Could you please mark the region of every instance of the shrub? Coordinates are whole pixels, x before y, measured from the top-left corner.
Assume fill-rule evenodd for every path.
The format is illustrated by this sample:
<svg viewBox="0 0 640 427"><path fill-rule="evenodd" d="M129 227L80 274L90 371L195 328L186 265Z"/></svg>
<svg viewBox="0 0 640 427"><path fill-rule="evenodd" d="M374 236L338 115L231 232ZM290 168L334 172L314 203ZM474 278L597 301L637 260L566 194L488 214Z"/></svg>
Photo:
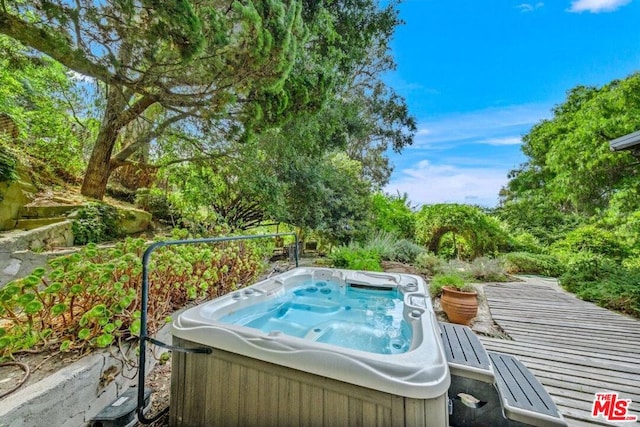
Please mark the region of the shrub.
<svg viewBox="0 0 640 427"><path fill-rule="evenodd" d="M393 251L392 260L400 262L409 264L414 263L419 255L427 251L421 246L409 240L405 239L397 240L393 246Z"/></svg>
<svg viewBox="0 0 640 427"><path fill-rule="evenodd" d="M462 235L451 232L448 232L441 237L437 249L437 254L446 259L471 259L473 255L472 251L472 247L466 238Z"/></svg>
<svg viewBox="0 0 640 427"><path fill-rule="evenodd" d="M135 201L136 206L152 214L153 218L157 220L173 221L177 221L180 219L180 215L177 209L172 204L168 198L162 190L155 188L151 189L145 188L137 190Z"/></svg>
<svg viewBox="0 0 640 427"><path fill-rule="evenodd" d="M83 245L89 243L97 243L113 239L119 236L120 232L118 224L119 216L117 209L112 206L106 204L93 202L88 204L76 211L72 225L72 230L74 237L74 244L79 245Z"/></svg>
<svg viewBox="0 0 640 427"><path fill-rule="evenodd" d="M100 250L91 243L81 252L50 260L52 271L47 273L41 268L34 271L31 275L8 284L0 290L0 316L3 320L0 330L0 359L8 357L16 351L27 349L37 350L58 348L63 351L105 347L120 339L126 340L138 334L140 329L140 308L139 291L142 271L141 256L147 246L142 239L127 239L113 248ZM249 243L229 242L223 246L195 245L163 247L154 252L149 265L149 289L148 324L150 333L154 333L169 314L187 303L210 299L253 281L263 264Z"/></svg>
<svg viewBox="0 0 640 427"><path fill-rule="evenodd" d="M406 263L410 263L414 261L417 255L425 251L424 248L406 239L401 239L392 233L382 231L378 231L371 236L363 245L364 249L376 252L382 260L396 261Z"/></svg>
<svg viewBox="0 0 640 427"><path fill-rule="evenodd" d="M596 254L600 254L616 260L621 260L625 258L627 254L627 249L612 232L591 225L587 225L578 228L568 233L565 238L556 242L551 245L551 252L563 261L572 254L580 252L588 252Z"/></svg>
<svg viewBox="0 0 640 427"><path fill-rule="evenodd" d="M526 252L530 253L539 254L543 252L543 248L538 238L532 234L528 232L521 232L521 233L514 235L511 240L510 244L514 252Z"/></svg>
<svg viewBox="0 0 640 427"><path fill-rule="evenodd" d="M10 152L3 146L0 145L0 182L11 182L15 181L18 177L16 171L17 161L14 155Z"/></svg>
<svg viewBox="0 0 640 427"><path fill-rule="evenodd" d="M469 253L469 258L474 258L481 255L495 252L508 242L509 237L497 220L484 213L479 207L457 204L436 204L423 207L417 215L416 228L416 239L419 243L423 244L432 252L440 254L441 242L442 238L454 233L456 237L456 245L451 239L451 244L447 246L457 257L461 252L459 243L466 243Z"/></svg>
<svg viewBox="0 0 640 427"><path fill-rule="evenodd" d="M432 253L427 252L423 252L416 257L415 263L416 267L423 271L427 275L432 276L436 274L441 273L446 261Z"/></svg>
<svg viewBox="0 0 640 427"><path fill-rule="evenodd" d="M411 209L407 194L394 196L381 193L377 193L372 196L373 226L377 229L393 233L401 236L405 238L413 238L415 231L415 216Z"/></svg>
<svg viewBox="0 0 640 427"><path fill-rule="evenodd" d="M398 240L394 234L382 231L378 231L368 238L363 246L363 249L377 253L380 259L389 260L393 260L395 254L396 244Z"/></svg>
<svg viewBox="0 0 640 427"><path fill-rule="evenodd" d="M442 274L448 274L457 275L462 277L466 279L471 279L472 277L469 272L469 263L461 260L457 260L449 260L445 263L443 265L441 270Z"/></svg>
<svg viewBox="0 0 640 427"><path fill-rule="evenodd" d="M506 281L508 277L504 269L503 261L500 259L493 259L485 257L480 257L473 260L468 269L468 273L476 280L486 282L501 282Z"/></svg>
<svg viewBox="0 0 640 427"><path fill-rule="evenodd" d="M504 269L507 274L512 274L525 273L556 277L562 273L563 269L556 257L550 255L536 254L524 252L512 252L502 256L504 263Z"/></svg>
<svg viewBox="0 0 640 427"><path fill-rule="evenodd" d="M628 269L640 269L640 255L636 255L627 258L623 260L622 265L624 267Z"/></svg>
<svg viewBox="0 0 640 427"><path fill-rule="evenodd" d="M640 269L634 268L625 268L615 262L599 254L588 253L584 252L573 257L570 261L566 271L560 278L561 285L567 290L574 293L582 299L596 303L602 307L626 313L640 318Z"/></svg>
<svg viewBox="0 0 640 427"><path fill-rule="evenodd" d="M381 264L380 265L381 258L378 252L374 250L360 247L356 244L352 244L348 246L341 246L334 249L329 256L333 266L337 268L342 268L356 270L379 271L383 271Z"/></svg>
<svg viewBox="0 0 640 427"><path fill-rule="evenodd" d="M438 274L432 278L429 286L432 297L436 297L441 296L443 287L452 287L464 291L470 291L474 288L469 284L465 283L465 279L461 276L456 274Z"/></svg>

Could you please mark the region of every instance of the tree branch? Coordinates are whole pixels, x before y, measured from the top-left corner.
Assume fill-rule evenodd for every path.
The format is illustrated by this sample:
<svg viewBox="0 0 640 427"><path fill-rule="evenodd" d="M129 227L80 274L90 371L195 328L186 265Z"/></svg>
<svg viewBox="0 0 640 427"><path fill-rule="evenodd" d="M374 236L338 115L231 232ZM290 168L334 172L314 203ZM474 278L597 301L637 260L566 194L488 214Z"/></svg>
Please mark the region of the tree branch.
<svg viewBox="0 0 640 427"><path fill-rule="evenodd" d="M130 86L132 83L113 74L107 67L90 61L81 49L74 49L68 39L59 33L52 33L19 18L5 11L0 11L0 32L13 38L46 54L67 67L82 74L93 77L107 83Z"/></svg>
<svg viewBox="0 0 640 427"><path fill-rule="evenodd" d="M116 163L123 162L145 144L148 143L155 138L163 134L166 129L171 125L183 119L189 115L188 113L181 113L183 114L178 114L171 117L159 125L152 131L138 138L132 143L123 148L122 150L114 155L111 161Z"/></svg>

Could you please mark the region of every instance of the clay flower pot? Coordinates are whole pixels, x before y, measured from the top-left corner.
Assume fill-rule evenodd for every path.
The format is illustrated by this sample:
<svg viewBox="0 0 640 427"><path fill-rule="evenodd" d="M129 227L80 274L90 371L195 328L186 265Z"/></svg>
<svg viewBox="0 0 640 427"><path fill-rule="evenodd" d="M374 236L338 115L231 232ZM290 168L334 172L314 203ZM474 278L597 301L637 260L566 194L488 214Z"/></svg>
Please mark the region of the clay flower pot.
<svg viewBox="0 0 640 427"><path fill-rule="evenodd" d="M441 303L442 307L450 322L464 325L468 325L473 318L477 315L478 306L477 293L475 290L471 291L463 291L453 287L443 287L442 290Z"/></svg>

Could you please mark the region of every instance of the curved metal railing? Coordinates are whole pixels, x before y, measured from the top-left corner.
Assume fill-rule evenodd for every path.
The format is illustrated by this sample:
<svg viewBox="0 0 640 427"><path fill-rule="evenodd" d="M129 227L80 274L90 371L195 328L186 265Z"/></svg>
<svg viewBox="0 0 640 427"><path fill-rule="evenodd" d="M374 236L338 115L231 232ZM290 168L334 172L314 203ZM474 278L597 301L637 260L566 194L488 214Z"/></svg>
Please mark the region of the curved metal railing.
<svg viewBox="0 0 640 427"><path fill-rule="evenodd" d="M298 268L299 246L297 235L292 232L290 233L283 233L239 236L163 241L152 243L145 251L142 257L142 277L141 300L139 364L138 381L138 387L137 416L139 421L143 424L150 424L166 414L169 409L168 407L153 417L148 419L144 414L145 402L144 390L145 384L146 342L174 351L179 351L193 353L210 353L212 349L206 348L183 348L170 345L157 340L147 335L148 285L148 267L150 256L159 247L191 244L214 243L265 238L273 238L281 236L294 236L295 243L294 249L295 264Z"/></svg>

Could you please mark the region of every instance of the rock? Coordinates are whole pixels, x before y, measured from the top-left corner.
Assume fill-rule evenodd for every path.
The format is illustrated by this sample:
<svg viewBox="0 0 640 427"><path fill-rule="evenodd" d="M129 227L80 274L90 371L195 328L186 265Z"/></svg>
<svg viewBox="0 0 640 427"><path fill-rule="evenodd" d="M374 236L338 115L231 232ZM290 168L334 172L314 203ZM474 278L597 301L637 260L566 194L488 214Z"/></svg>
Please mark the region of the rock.
<svg viewBox="0 0 640 427"><path fill-rule="evenodd" d="M148 212L133 208L129 208L117 207L120 214L121 218L118 224L122 233L127 235L141 232L146 230L151 226L152 215Z"/></svg>
<svg viewBox="0 0 640 427"><path fill-rule="evenodd" d="M36 190L32 183L31 179L25 166L19 164L16 170L18 176L18 180L11 182L4 182L0 183L0 230L9 230L14 228L20 212L25 205L32 201L35 196Z"/></svg>

